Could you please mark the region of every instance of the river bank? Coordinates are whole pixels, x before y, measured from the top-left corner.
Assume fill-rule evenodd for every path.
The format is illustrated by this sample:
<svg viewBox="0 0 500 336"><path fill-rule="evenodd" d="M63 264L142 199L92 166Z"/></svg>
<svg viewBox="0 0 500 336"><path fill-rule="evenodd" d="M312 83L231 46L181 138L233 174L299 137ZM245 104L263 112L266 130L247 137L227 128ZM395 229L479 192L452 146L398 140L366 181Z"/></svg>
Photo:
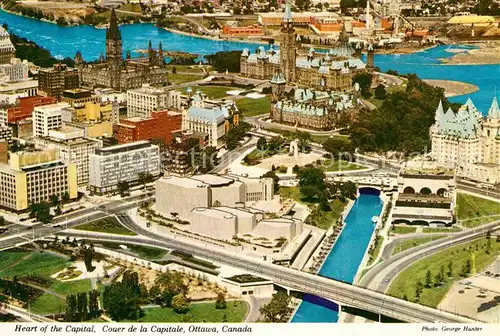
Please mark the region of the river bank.
<svg viewBox="0 0 500 336"><path fill-rule="evenodd" d="M473 84L458 81L444 80L424 79L423 81L428 84L434 86L442 88L445 90L445 96L448 98L476 92L479 90L479 87Z"/></svg>
<svg viewBox="0 0 500 336"><path fill-rule="evenodd" d="M470 49L462 50L458 48L458 50L454 51L456 53L450 58L442 59L443 64L450 65L463 65L486 64L500 64L500 42L490 42L488 43L478 43L474 45L480 48L474 49Z"/></svg>
<svg viewBox="0 0 500 336"><path fill-rule="evenodd" d="M260 45L266 43L265 41L258 41L242 39L232 38L221 38L217 36L202 35L191 33L186 32L170 28L165 27L161 27L155 24L154 24L157 28L165 30L172 33L191 37L200 38L206 39L214 41L225 42L223 41L242 43L251 43ZM274 45L279 45L279 42L275 42Z"/></svg>

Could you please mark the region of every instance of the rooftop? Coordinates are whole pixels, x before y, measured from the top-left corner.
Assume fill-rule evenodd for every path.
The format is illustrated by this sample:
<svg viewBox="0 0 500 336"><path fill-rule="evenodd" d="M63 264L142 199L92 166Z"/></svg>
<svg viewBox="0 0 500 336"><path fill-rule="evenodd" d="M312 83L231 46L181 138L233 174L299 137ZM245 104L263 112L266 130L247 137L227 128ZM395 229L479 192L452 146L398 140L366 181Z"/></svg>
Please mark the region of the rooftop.
<svg viewBox="0 0 500 336"><path fill-rule="evenodd" d="M116 145L98 149L95 153L97 155L110 155L140 149L147 148L153 146L149 141L145 140L141 141L125 144Z"/></svg>
<svg viewBox="0 0 500 336"><path fill-rule="evenodd" d="M235 182L235 180L233 179L228 178L210 174L205 174L201 175L195 175L189 178L199 181L211 186L214 187L226 186Z"/></svg>

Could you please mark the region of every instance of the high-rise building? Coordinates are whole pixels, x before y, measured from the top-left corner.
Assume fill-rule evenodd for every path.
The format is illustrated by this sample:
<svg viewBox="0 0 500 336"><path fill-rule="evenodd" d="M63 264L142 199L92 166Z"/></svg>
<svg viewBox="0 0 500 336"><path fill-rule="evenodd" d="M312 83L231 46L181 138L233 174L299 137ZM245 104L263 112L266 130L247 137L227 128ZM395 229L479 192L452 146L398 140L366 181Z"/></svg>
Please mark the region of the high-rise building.
<svg viewBox="0 0 500 336"><path fill-rule="evenodd" d="M27 80L28 78L29 70L28 61L22 61L18 58L12 58L9 64L0 64L0 82Z"/></svg>
<svg viewBox="0 0 500 336"><path fill-rule="evenodd" d="M10 41L10 36L8 32L2 27L0 27L0 64L8 64L13 57L15 57L15 53L16 51L14 46L11 40Z"/></svg>
<svg viewBox="0 0 500 336"><path fill-rule="evenodd" d="M139 179L140 173L147 173L156 177L160 175L160 154L159 147L147 141L141 141L133 143L113 146L96 149L94 154L89 154L89 184L91 192L98 194L103 194L118 191L118 182L126 182L130 185L137 184Z"/></svg>
<svg viewBox="0 0 500 336"><path fill-rule="evenodd" d="M32 117L32 114L35 107L57 103L57 100L53 97L34 96L30 97L23 97L18 99L16 105L11 107L5 108L0 108L0 122L8 123L9 124L13 124L19 121Z"/></svg>
<svg viewBox="0 0 500 336"><path fill-rule="evenodd" d="M167 90L152 87L146 84L140 88L129 90L127 92L127 117L131 117L150 118L152 112L167 109L180 109L181 105L181 95L179 91L171 90Z"/></svg>
<svg viewBox="0 0 500 336"><path fill-rule="evenodd" d="M68 163L70 162L76 164L77 182L79 187L83 187L87 186L89 179L89 155L94 153L96 149L101 147L100 142L96 140L90 139L84 137L84 131L81 129L65 126L57 130L53 130L49 131L49 136L45 137L39 137L34 139L35 145L39 148L54 148L59 150L60 159Z"/></svg>
<svg viewBox="0 0 500 336"><path fill-rule="evenodd" d="M9 164L0 163L0 207L13 211L19 212L26 211L31 204L35 204L43 202L49 202L52 195L56 195L61 199L66 193L71 200L77 198L77 188L76 165L72 163L65 163L60 159L58 150L52 149L43 151L11 153Z"/></svg>
<svg viewBox="0 0 500 336"><path fill-rule="evenodd" d="M169 111L160 111L156 112L152 112L150 118L144 118L134 117L125 119L121 119L119 123L114 125L114 132L117 139L120 144L128 143L143 140L147 140L160 139L165 144L171 143L172 137L172 132L181 129L182 125L182 113Z"/></svg>
<svg viewBox="0 0 500 336"><path fill-rule="evenodd" d="M54 104L35 107L33 113L33 137L39 137L48 136L50 130L55 130L60 128L63 124L63 114L67 113L71 113L69 104L65 103L58 103Z"/></svg>
<svg viewBox="0 0 500 336"><path fill-rule="evenodd" d="M38 87L40 94L47 96L57 97L59 98L62 94L64 90L74 89L79 87L80 83L79 84L78 70L73 68L69 68L66 64L58 64L51 68L40 69L39 72L38 82L39 86Z"/></svg>

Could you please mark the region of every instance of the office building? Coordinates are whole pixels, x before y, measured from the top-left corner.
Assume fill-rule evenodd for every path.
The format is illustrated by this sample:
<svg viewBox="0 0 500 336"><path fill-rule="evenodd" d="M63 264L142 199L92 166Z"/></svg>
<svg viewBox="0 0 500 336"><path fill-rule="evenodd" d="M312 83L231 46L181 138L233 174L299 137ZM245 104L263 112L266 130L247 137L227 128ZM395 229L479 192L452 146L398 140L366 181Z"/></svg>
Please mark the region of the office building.
<svg viewBox="0 0 500 336"><path fill-rule="evenodd" d="M59 128L63 125L63 114L72 113L69 104L65 103L57 103L53 104L35 107L33 113L33 133L34 137L41 137L48 136L50 130L55 130Z"/></svg>
<svg viewBox="0 0 500 336"><path fill-rule="evenodd" d="M66 64L57 64L50 68L44 68L39 70L38 80L39 84L38 88L41 94L45 96L51 96L59 98L62 94L64 90L75 89L79 87L79 83L78 70L73 68L69 68Z"/></svg>
<svg viewBox="0 0 500 336"><path fill-rule="evenodd" d="M9 64L11 59L15 57L16 50L10 38L10 36L8 32L2 27L0 27L0 64Z"/></svg>
<svg viewBox="0 0 500 336"><path fill-rule="evenodd" d="M130 185L138 184L139 173L145 173L150 174L156 177L160 175L160 156L159 147L147 141L141 141L133 143L118 145L97 149L94 154L89 154L89 184L91 192L98 194L103 194L117 191L119 182L126 182Z"/></svg>
<svg viewBox="0 0 500 336"><path fill-rule="evenodd" d="M0 64L0 82L19 81L28 79L29 69L28 63L26 60L22 61L17 58L12 58L9 64Z"/></svg>
<svg viewBox="0 0 500 336"><path fill-rule="evenodd" d="M133 117L150 118L152 112L166 109L177 110L181 108L181 95L179 91L173 90L164 90L166 89L152 87L148 85L144 85L140 88L134 89L127 91L127 117Z"/></svg>

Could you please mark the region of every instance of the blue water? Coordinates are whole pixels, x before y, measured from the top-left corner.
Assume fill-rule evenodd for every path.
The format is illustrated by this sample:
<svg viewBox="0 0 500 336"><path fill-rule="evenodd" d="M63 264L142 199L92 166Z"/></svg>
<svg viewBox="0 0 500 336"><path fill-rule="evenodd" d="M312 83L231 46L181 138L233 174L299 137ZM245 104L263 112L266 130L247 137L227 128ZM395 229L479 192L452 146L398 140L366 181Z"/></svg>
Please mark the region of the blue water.
<svg viewBox="0 0 500 336"><path fill-rule="evenodd" d="M485 115L499 86L500 78L500 64L488 65L441 65L439 59L451 57L452 53L447 52L448 46L439 46L431 49L411 54L395 55L375 55L375 64L385 71L391 69L395 70L402 74L415 73L425 79L444 79L468 82L476 85L480 88L479 92L451 98L452 101L462 103L470 96L478 107ZM21 36L29 39L46 48L57 58L74 57L77 50L81 51L85 60L96 60L105 48L105 30L88 26L60 27L54 24L10 14L0 10L0 24L7 23L12 31ZM155 47L161 41L165 50L192 52L202 55L212 54L219 51L236 50L241 50L246 47L254 50L258 45L251 43L247 43L224 41L218 41L172 33L148 23L121 26L124 49L124 53L129 49L133 56L138 56L135 50L147 48L148 39L152 41ZM454 49L471 47L452 46Z"/></svg>
<svg viewBox="0 0 500 336"><path fill-rule="evenodd" d="M54 24L12 14L0 10L0 24L6 23L15 34L33 41L47 49L57 58L69 57L73 58L77 50L81 51L84 60L89 61L96 60L105 50L105 30L83 25L79 26L63 27ZM155 48L161 41L164 50L189 52L204 55L215 53L219 51L240 50L247 48L253 50L259 46L253 43L245 43L226 41L218 41L172 33L148 23L140 23L120 26L123 42L124 55L128 49L133 56L139 56L135 51L139 49L147 49L149 39Z"/></svg>
<svg viewBox="0 0 500 336"><path fill-rule="evenodd" d="M332 250L329 254L319 273L319 275L348 283L352 283L364 256L374 230L374 226L371 220L373 216L378 216L382 209L382 202L379 195L362 192L355 202L345 220L346 225ZM294 316L291 322L337 322L338 318L338 307L325 304L325 302L311 295L307 295Z"/></svg>

